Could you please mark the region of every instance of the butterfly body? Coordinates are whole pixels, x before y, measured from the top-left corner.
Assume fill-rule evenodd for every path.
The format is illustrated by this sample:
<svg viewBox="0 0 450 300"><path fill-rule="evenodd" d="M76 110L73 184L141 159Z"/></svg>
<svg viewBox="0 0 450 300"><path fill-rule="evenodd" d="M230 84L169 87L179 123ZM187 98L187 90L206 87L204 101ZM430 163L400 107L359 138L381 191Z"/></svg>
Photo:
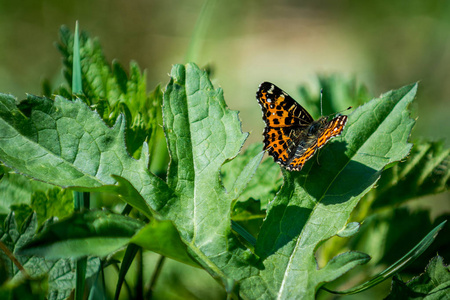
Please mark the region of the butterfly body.
<svg viewBox="0 0 450 300"><path fill-rule="evenodd" d="M283 167L291 171L300 171L307 160L311 158L318 149L322 147L332 138L341 134L347 121L347 116L340 115L329 121L327 117L322 117L315 121L306 110L285 92L271 83L265 82L260 85L256 96L263 112L263 120L267 123L263 133L264 137L264 150L268 150L269 155L273 157L275 162L279 163Z"/></svg>

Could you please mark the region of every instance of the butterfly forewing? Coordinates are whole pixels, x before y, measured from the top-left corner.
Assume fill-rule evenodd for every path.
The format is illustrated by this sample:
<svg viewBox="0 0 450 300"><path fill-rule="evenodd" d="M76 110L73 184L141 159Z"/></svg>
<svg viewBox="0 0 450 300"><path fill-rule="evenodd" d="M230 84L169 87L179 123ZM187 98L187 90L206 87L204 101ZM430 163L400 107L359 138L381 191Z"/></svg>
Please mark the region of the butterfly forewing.
<svg viewBox="0 0 450 300"><path fill-rule="evenodd" d="M267 126L272 127L306 126L314 120L309 113L289 95L276 86L267 82L261 84L257 93L257 98L263 110L263 118Z"/></svg>
<svg viewBox="0 0 450 300"><path fill-rule="evenodd" d="M269 154L273 157L275 161L280 162L289 160L292 155L292 149L294 149L296 145L287 132L291 130L286 128L272 128L266 127L264 134L264 150L268 150Z"/></svg>

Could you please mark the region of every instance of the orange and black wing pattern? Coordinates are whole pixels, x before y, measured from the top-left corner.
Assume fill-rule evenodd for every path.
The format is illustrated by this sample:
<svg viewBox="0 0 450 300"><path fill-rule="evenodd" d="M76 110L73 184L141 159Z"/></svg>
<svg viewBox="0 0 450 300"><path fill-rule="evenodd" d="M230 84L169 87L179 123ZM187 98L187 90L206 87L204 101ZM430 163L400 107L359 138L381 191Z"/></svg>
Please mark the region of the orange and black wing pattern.
<svg viewBox="0 0 450 300"><path fill-rule="evenodd" d="M292 139L293 130L297 130L300 128L306 128L313 120L310 114L299 104L285 92L273 84L268 82L263 82L258 89L256 96L259 103L262 109L263 115L263 119L266 124L264 132L264 150L268 150L269 154L274 158L274 160L282 165L292 157L295 148L295 144Z"/></svg>
<svg viewBox="0 0 450 300"><path fill-rule="evenodd" d="M286 167L289 170L294 171L292 170L300 171L305 163L315 154L317 150L321 148L332 138L340 135L344 128L347 121L347 116L343 115L335 118L329 122L326 122L325 126L319 130L317 135L313 135L311 138L312 143L306 148L298 147L296 152L293 158Z"/></svg>
<svg viewBox="0 0 450 300"><path fill-rule="evenodd" d="M321 147L327 143L329 139L340 134L344 127L347 120L347 116L339 116L328 122L321 120L316 122L307 111L285 92L270 82L265 82L260 85L256 95L258 101L262 109L263 116L266 126L263 133L264 137L264 148L274 160L286 169L299 171L307 160Z"/></svg>

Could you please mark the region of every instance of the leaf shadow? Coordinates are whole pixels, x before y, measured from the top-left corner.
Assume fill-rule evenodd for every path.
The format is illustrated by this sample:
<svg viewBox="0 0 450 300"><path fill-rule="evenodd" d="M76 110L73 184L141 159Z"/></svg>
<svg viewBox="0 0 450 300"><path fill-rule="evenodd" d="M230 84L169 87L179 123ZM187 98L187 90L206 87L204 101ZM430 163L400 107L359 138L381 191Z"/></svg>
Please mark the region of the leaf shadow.
<svg viewBox="0 0 450 300"><path fill-rule="evenodd" d="M354 197L356 197L363 193L366 189L374 184L378 179L384 164L380 166L378 170L365 164L354 160L347 156L347 144L345 141L333 142L330 146L323 149L320 154L319 158L320 164L314 161L308 166L309 170L305 176L300 172L291 175L293 180L313 199L319 200L323 205L333 205L343 203Z"/></svg>
<svg viewBox="0 0 450 300"><path fill-rule="evenodd" d="M294 241L299 236L305 225L309 215L311 214L312 209L310 209L293 205L280 204L272 207L270 211L270 216L267 217L264 223L264 226L268 226L269 230L261 232L260 233L255 251L263 262L268 256L270 256L282 248L287 244ZM272 239L261 235L266 234L276 238ZM281 219L273 216L281 216Z"/></svg>
<svg viewBox="0 0 450 300"><path fill-rule="evenodd" d="M354 207L346 204L349 200L362 197L363 193L377 181L381 172L382 166L377 170L360 162L352 160L346 155L346 142L335 142L329 147L325 148L320 157L321 162L319 166L313 159L306 167L306 172L292 172L284 171L284 184L274 200L273 205L269 211L259 234L256 251L263 260L272 254L285 251L283 249L291 243L295 243L301 234L319 202L323 205L330 206L342 206L342 210L346 213Z"/></svg>

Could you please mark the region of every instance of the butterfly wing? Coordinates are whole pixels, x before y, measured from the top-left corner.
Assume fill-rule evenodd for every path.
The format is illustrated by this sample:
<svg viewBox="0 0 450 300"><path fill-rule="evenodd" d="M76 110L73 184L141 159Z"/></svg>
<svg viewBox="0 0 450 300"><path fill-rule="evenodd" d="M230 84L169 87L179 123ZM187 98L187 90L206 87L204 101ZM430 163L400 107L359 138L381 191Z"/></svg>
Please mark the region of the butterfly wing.
<svg viewBox="0 0 450 300"><path fill-rule="evenodd" d="M263 112L263 119L268 127L278 127L307 126L314 121L309 113L291 97L285 92L273 84L268 82L263 82L259 87L256 96Z"/></svg>

